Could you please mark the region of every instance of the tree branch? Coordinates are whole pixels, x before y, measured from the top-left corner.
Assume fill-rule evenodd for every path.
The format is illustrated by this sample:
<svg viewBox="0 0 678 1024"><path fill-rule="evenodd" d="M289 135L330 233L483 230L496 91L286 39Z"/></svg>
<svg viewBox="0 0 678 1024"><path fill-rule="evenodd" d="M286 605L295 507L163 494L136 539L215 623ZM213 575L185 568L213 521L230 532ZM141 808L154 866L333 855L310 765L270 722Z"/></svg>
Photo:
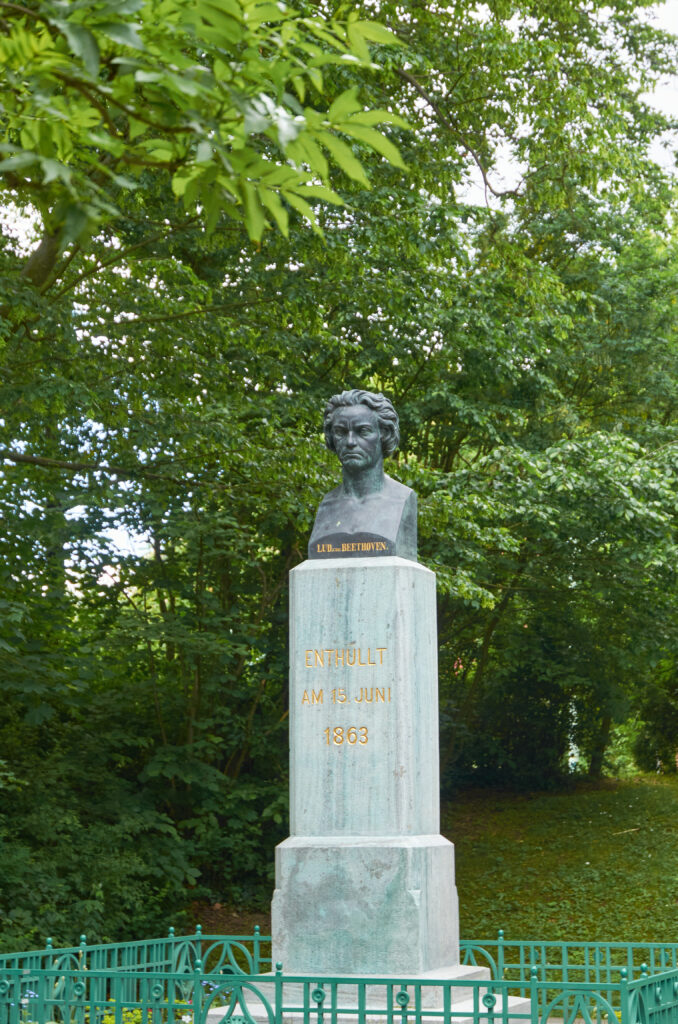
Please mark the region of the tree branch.
<svg viewBox="0 0 678 1024"><path fill-rule="evenodd" d="M122 467L113 465L85 462L75 462L15 452L8 449L0 449L0 458L20 464L25 464L39 466L45 468L59 469L77 472L103 472L132 479L138 477L158 480L180 484L185 484L185 480L172 476L154 473L139 467Z"/></svg>
<svg viewBox="0 0 678 1024"><path fill-rule="evenodd" d="M397 73L402 79L412 86L431 108L444 126L457 135L476 165L481 174L486 189L496 197L501 198L508 196L518 196L522 194L519 189L497 190L491 185L486 171L479 155L470 144L466 136L459 127L441 108L437 102L420 84L415 78L403 69L397 68Z"/></svg>
<svg viewBox="0 0 678 1024"><path fill-rule="evenodd" d="M192 316L198 316L209 313L224 313L258 304L279 301L279 296L242 301L238 303L226 304L217 304L200 307L172 314L164 314L141 316L131 320L109 321L96 325L100 328L106 328L117 327L126 328L143 323L164 323L186 318Z"/></svg>
<svg viewBox="0 0 678 1024"><path fill-rule="evenodd" d="M115 255L108 260L97 262L95 266L81 273L72 281L66 284L55 293L55 298L58 298L75 287L84 280L94 275L100 271L124 259L133 252L167 236L169 225L164 225L163 229L133 245L121 250L117 250ZM172 232L187 230L194 226L198 222L198 217L193 217L188 224L180 227L171 226Z"/></svg>
<svg viewBox="0 0 678 1024"><path fill-rule="evenodd" d="M55 265L52 271L43 284L40 289L41 294L46 293L52 286L55 282L61 278L72 262L81 251L81 247L79 243L74 243L73 247L70 253L66 255L59 265Z"/></svg>
<svg viewBox="0 0 678 1024"><path fill-rule="evenodd" d="M46 24L49 24L48 19L37 11L31 9L17 3L10 2L6 2L6 0L0 0L0 8L4 10L15 12Z"/></svg>
<svg viewBox="0 0 678 1024"><path fill-rule="evenodd" d="M177 486L195 488L207 486L215 490L233 494L230 483L215 480L216 467L212 465L202 465L202 476L180 477L167 474L157 473L139 466L126 467L101 463L78 462L16 452L9 449L0 449L0 472L2 459L16 463L38 466L49 469L65 470L73 472L94 472L105 473L129 479L152 480L173 484ZM242 475L232 468L228 470L230 477Z"/></svg>

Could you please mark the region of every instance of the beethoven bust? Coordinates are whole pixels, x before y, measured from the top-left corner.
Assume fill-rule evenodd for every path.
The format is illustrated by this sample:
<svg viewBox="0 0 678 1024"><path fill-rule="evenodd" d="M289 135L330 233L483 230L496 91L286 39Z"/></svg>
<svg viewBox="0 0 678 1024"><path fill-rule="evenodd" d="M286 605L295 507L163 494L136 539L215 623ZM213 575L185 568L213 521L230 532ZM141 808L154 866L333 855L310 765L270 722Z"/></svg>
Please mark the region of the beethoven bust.
<svg viewBox="0 0 678 1024"><path fill-rule="evenodd" d="M324 497L318 509L309 545L309 558L354 557L395 555L417 561L417 505L415 492L384 474L383 461L399 446L399 418L391 402L383 395L360 390L349 390L333 396L326 405L324 416L326 446L337 455L342 467L342 483Z"/></svg>

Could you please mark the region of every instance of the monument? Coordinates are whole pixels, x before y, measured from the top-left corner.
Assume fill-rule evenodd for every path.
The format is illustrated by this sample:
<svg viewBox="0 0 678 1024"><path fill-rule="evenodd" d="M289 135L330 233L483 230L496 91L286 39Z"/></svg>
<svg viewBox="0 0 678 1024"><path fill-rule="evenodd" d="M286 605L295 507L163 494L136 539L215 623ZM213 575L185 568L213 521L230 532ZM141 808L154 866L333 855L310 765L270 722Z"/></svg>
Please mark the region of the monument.
<svg viewBox="0 0 678 1024"><path fill-rule="evenodd" d="M453 845L440 835L438 745L437 639L434 573L417 562L417 505L415 492L384 474L384 460L399 444L398 417L390 401L381 395L353 389L330 398L324 420L326 443L342 464L342 483L321 500L309 544L308 559L290 573L290 836L276 849L276 885L272 907L273 960L282 962L285 974L378 975L455 977L466 972L459 964L458 918Z"/></svg>

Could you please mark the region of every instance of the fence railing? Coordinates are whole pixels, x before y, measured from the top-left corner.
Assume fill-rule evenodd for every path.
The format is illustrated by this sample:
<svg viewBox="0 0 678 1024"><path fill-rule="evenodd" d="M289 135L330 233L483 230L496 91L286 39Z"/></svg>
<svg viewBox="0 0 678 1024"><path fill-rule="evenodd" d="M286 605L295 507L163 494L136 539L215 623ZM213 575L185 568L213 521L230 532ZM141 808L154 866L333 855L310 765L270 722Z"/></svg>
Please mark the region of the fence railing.
<svg viewBox="0 0 678 1024"><path fill-rule="evenodd" d="M678 943L568 942L553 942L537 940L506 941L501 929L497 940L478 942L461 942L462 963L489 966L491 977L515 983L512 991L526 996L534 973L541 984L538 989L540 1014L544 1013L554 997L555 990L581 984L594 989L614 1005L617 1012L620 1007L614 995L622 977L630 983L636 981L642 986L643 979L678 970ZM669 1018L678 1022L678 1018Z"/></svg>
<svg viewBox="0 0 678 1024"><path fill-rule="evenodd" d="M678 943L573 942L557 942L538 940L507 941L500 929L497 940L481 941L461 941L461 963L488 965L494 978L505 978L528 981L533 967L538 967L539 980L591 982L598 984L618 979L620 970L626 969L629 980L643 973L658 974L678 967Z"/></svg>
<svg viewBox="0 0 678 1024"><path fill-rule="evenodd" d="M571 1024L678 1024L678 944L506 942L501 933L496 941L462 943L462 962L489 967L489 977L453 980L381 977L286 976L279 964L271 974L260 948L269 940L261 936L204 936L198 931L193 935L123 944L52 949L0 956L0 1024L286 1024L287 1020L307 1024L411 1024L544 1024L555 1021Z"/></svg>
<svg viewBox="0 0 678 1024"><path fill-rule="evenodd" d="M270 946L270 939L261 935L257 926L251 936L218 936L204 935L199 925L192 935L176 936L172 927L167 937L123 943L94 945L88 944L83 934L78 946L54 949L49 938L45 949L0 955L0 971L5 968L32 969L166 972L172 974L182 974L192 970L196 962L200 961L204 969L216 974L244 973L257 974L266 972L271 966L270 956L264 956L262 951Z"/></svg>

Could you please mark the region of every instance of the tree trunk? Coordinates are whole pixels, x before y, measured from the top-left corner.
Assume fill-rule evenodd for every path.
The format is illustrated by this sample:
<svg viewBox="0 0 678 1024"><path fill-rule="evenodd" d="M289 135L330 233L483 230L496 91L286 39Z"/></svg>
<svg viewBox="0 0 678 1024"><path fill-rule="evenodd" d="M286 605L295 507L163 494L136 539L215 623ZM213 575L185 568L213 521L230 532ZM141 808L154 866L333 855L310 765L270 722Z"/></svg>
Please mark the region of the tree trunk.
<svg viewBox="0 0 678 1024"><path fill-rule="evenodd" d="M38 289L46 282L56 263L59 250L59 235L52 235L46 232L43 236L37 248L32 252L23 269L22 276L28 278Z"/></svg>
<svg viewBox="0 0 678 1024"><path fill-rule="evenodd" d="M603 717L601 722L600 729L591 749L589 763L588 776L595 779L600 778L602 772L604 755L608 744L611 726L611 716L608 714Z"/></svg>

